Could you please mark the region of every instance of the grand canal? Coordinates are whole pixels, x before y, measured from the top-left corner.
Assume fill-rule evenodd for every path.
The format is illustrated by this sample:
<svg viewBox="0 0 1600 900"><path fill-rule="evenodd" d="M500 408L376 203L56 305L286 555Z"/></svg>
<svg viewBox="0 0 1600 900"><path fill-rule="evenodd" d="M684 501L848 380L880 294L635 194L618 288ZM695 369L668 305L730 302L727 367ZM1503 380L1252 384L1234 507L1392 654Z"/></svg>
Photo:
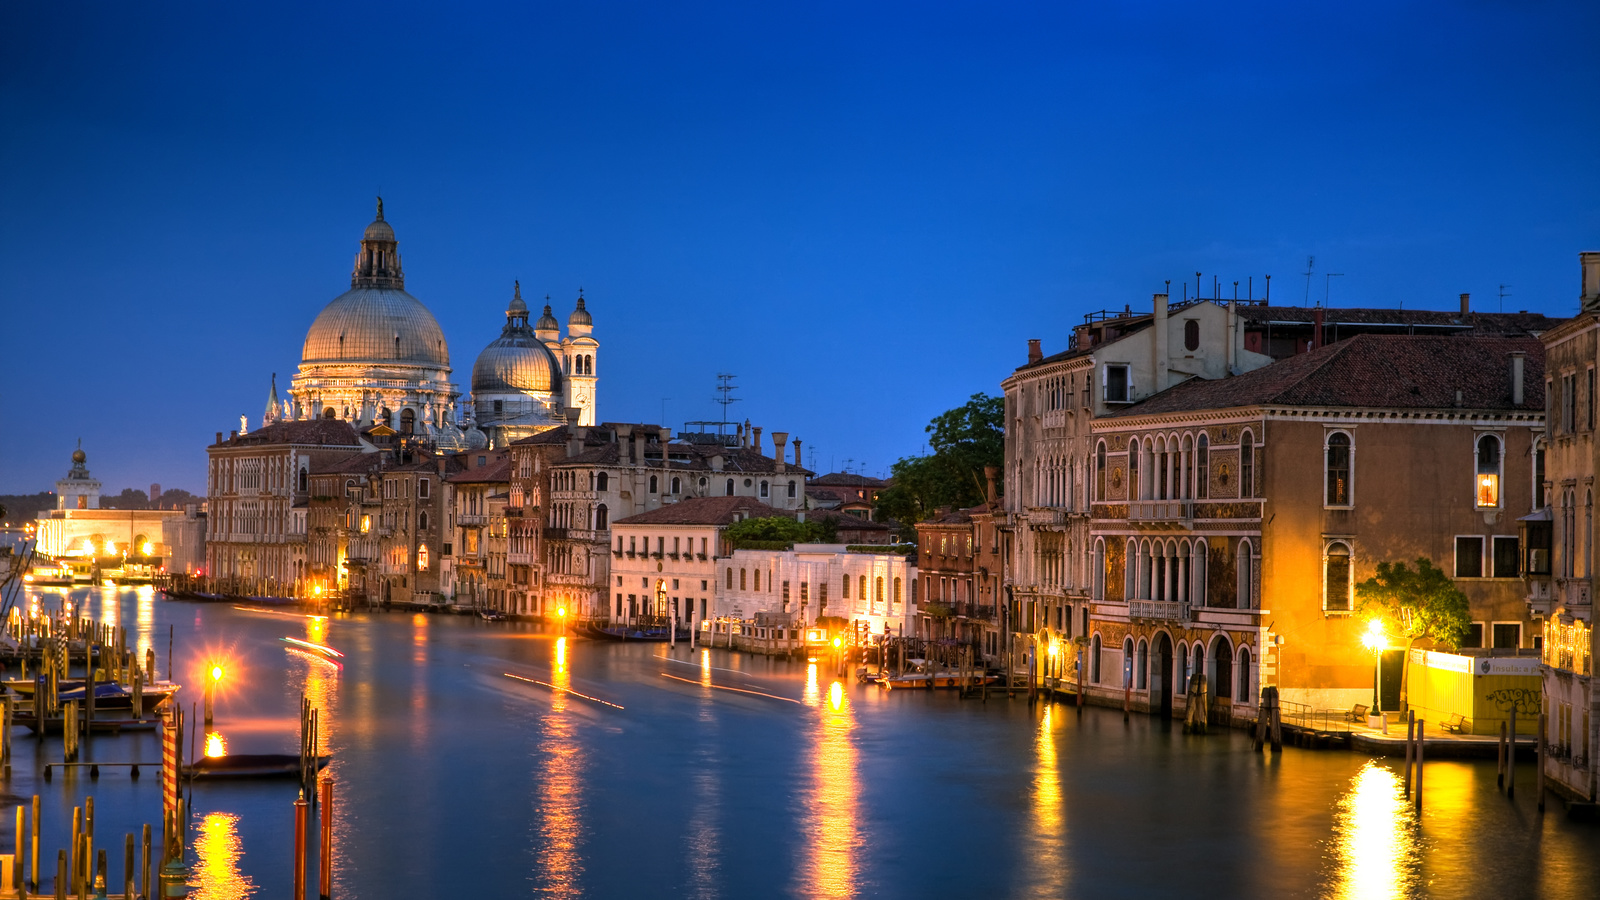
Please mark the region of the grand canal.
<svg viewBox="0 0 1600 900"><path fill-rule="evenodd" d="M826 667L682 647L601 645L545 633L534 627L447 616L386 613L315 620L296 614L169 602L147 590L40 591L46 608L69 596L89 615L126 625L141 656L151 646L165 675L169 642L184 704L198 703L202 669L224 662L215 727L230 752L294 752L301 694L322 710L321 728L336 783L336 898L566 896L619 897L1108 897L1127 896L1352 897L1600 897L1600 827L1534 811L1530 766L1515 803L1496 790L1493 762L1430 762L1426 810L1418 821L1403 801L1395 764L1346 753L1286 749L1277 758L1253 753L1242 733L1187 737L1177 725L1111 711L881 690L834 679ZM283 897L290 895L293 783L201 784L195 786L190 852L197 898ZM67 843L72 807L95 794L99 837L120 873L121 835L159 820L158 778L131 780L119 770L43 781L41 763L60 759L60 739L37 741L17 732L11 795L44 797L44 857ZM94 738L85 756L104 761L159 761L157 738L147 735ZM342 668L286 647L285 635L327 642L346 654Z"/></svg>

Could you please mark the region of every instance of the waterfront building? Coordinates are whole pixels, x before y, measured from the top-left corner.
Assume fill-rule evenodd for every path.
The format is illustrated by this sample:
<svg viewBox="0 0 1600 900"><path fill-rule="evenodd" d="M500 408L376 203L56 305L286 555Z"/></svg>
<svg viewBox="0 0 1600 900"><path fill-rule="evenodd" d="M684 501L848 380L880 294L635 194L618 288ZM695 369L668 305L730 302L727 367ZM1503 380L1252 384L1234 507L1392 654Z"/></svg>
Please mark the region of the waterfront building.
<svg viewBox="0 0 1600 900"><path fill-rule="evenodd" d="M1542 664L1547 750L1545 760L1548 783L1565 795L1593 802L1600 796L1600 698L1595 685L1594 661L1597 648L1594 624L1595 548L1594 484L1600 446L1597 440L1596 368L1600 365L1600 252L1580 253L1581 287L1578 316L1542 335L1546 356L1544 387L1547 427L1536 512L1525 519L1523 566L1530 612L1544 621Z"/></svg>
<svg viewBox="0 0 1600 900"><path fill-rule="evenodd" d="M184 511L151 509L135 510L102 509L100 505L101 484L87 469L87 456L80 443L71 455L71 466L66 476L55 483L56 507L37 515L35 532L38 552L57 559L76 562L74 570L87 577L96 569L116 569L128 564L153 567L171 565L173 549L168 540L168 529L177 530L176 520L184 518Z"/></svg>
<svg viewBox="0 0 1600 900"><path fill-rule="evenodd" d="M314 597L319 593L344 592L353 597L366 598L369 563L375 567L380 555L379 538L374 523L381 512L377 475L385 454L357 452L320 464L309 474L310 494L307 503L307 588Z"/></svg>
<svg viewBox="0 0 1600 900"><path fill-rule="evenodd" d="M916 524L917 542L916 568L920 586L915 633L929 639L955 641L973 646L978 657L993 665L1004 665L1000 612L1006 556L1001 533L1007 519L996 495L995 468L988 468L988 501L967 509L940 509L932 518ZM1044 607L1028 607L1042 617ZM1056 629L1064 628L1064 622L1055 622ZM1064 612L1065 606L1052 607Z"/></svg>
<svg viewBox="0 0 1600 900"><path fill-rule="evenodd" d="M692 497L611 522L610 566L612 606L607 612L611 621L629 623L670 619L691 628L713 615L714 582L719 559L728 554L721 535L728 526L745 519L781 515L778 510L750 497Z"/></svg>
<svg viewBox="0 0 1600 900"><path fill-rule="evenodd" d="M1264 686L1277 686L1284 701L1324 711L1372 703L1375 656L1361 642L1369 623L1356 615L1355 585L1374 574L1376 564L1427 558L1451 575L1470 602L1479 652L1534 652L1539 634L1520 599L1518 519L1536 509L1535 473L1544 423L1542 346L1533 339L1362 335L1228 379L1187 381L1093 422L1089 601L1075 630L1060 629L1060 637L1080 637L1077 648L1060 648L1046 658L1081 658L1087 691L1115 703L1130 689L1134 705L1166 715L1182 708L1189 675L1204 674L1219 718L1244 717ZM1384 655L1384 709L1398 709L1400 648ZM1074 677L1066 663L1053 675Z"/></svg>
<svg viewBox="0 0 1600 900"><path fill-rule="evenodd" d="M505 511L511 488L511 464L508 451L501 449L470 452L462 455L468 468L447 477L446 485L451 537L441 555L441 590L453 605L463 608L508 611L509 605L506 588L506 555L502 546L507 536L495 533L506 529Z"/></svg>
<svg viewBox="0 0 1600 900"><path fill-rule="evenodd" d="M714 617L763 625L809 627L826 619L841 624L864 640L867 635L908 634L915 628L917 612L917 557L884 548L881 552L839 544L796 544L786 549L733 549L715 562L722 573L715 586Z"/></svg>
<svg viewBox="0 0 1600 900"><path fill-rule="evenodd" d="M791 512L804 508L806 470L787 461L788 434L775 431L773 456L767 456L760 450L761 428L742 428L732 444L698 441L655 424L605 423L596 427L564 426L511 444L514 478L508 515L512 533L511 569L528 565L528 589L517 609L526 615L547 616L558 607L574 616L604 619L616 614L609 568L614 558L610 526L615 521L691 499L716 496L752 498L774 508Z"/></svg>
<svg viewBox="0 0 1600 900"><path fill-rule="evenodd" d="M235 583L237 590L292 594L307 573L307 515L310 497L310 475L314 468L341 460L352 454L377 450L344 420L317 419L275 423L248 433L231 432L226 439L218 431L215 443L208 448L207 500L207 576Z"/></svg>

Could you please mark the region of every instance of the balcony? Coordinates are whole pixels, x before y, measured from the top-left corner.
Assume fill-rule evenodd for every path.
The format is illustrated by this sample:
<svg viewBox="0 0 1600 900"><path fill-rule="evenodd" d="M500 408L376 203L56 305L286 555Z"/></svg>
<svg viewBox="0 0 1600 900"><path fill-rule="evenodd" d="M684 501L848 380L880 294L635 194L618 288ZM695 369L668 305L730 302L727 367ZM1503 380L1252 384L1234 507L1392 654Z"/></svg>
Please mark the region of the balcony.
<svg viewBox="0 0 1600 900"><path fill-rule="evenodd" d="M1164 621L1182 621L1187 619L1187 613L1184 608L1185 604L1177 601L1160 601L1139 599L1129 601L1129 617L1136 619L1146 619Z"/></svg>
<svg viewBox="0 0 1600 900"><path fill-rule="evenodd" d="M457 524L463 526L480 526L486 524L487 520L487 516L480 514L457 514Z"/></svg>
<svg viewBox="0 0 1600 900"><path fill-rule="evenodd" d="M1027 512L1029 524L1036 525L1065 525L1067 516L1067 509L1054 507L1030 507Z"/></svg>
<svg viewBox="0 0 1600 900"><path fill-rule="evenodd" d="M566 540L568 535L568 529L559 527L547 527L543 528L543 537L547 540Z"/></svg>
<svg viewBox="0 0 1600 900"><path fill-rule="evenodd" d="M1528 606L1531 615L1540 618L1547 618L1552 614L1555 604L1555 593L1552 588L1552 584L1548 577L1530 577L1525 579L1527 591L1524 599Z"/></svg>
<svg viewBox="0 0 1600 900"><path fill-rule="evenodd" d="M1193 500L1139 500L1128 502L1128 519L1130 523L1137 526L1155 528L1186 528L1191 525L1193 517Z"/></svg>
<svg viewBox="0 0 1600 900"><path fill-rule="evenodd" d="M1590 582L1586 580L1569 580L1561 585L1561 594L1564 605L1568 608L1590 609L1592 601L1592 591Z"/></svg>

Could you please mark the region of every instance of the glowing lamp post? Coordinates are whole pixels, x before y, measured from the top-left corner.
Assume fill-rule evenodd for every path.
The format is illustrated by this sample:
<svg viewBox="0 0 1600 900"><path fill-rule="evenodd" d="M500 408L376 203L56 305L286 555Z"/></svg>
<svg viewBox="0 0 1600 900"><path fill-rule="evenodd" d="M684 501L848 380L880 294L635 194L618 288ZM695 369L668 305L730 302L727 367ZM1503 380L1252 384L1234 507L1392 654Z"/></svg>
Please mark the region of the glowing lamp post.
<svg viewBox="0 0 1600 900"><path fill-rule="evenodd" d="M209 671L205 684L204 703L204 725L208 730L213 725L213 703L216 686L222 679L224 675L224 670L221 664L213 664Z"/></svg>
<svg viewBox="0 0 1600 900"><path fill-rule="evenodd" d="M1375 654L1374 674L1374 690L1371 716L1379 718L1383 731L1387 731L1387 721L1381 709L1381 699L1379 690L1382 652L1385 648L1386 640L1381 620L1374 619L1369 624L1368 629L1362 639L1363 644Z"/></svg>

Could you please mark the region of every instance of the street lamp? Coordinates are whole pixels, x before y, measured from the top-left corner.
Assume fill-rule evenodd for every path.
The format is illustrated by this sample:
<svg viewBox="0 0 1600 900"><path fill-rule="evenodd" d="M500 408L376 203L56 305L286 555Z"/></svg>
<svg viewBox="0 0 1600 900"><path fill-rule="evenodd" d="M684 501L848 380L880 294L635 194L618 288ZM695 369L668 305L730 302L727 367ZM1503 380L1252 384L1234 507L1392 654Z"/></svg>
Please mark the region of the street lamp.
<svg viewBox="0 0 1600 900"><path fill-rule="evenodd" d="M1374 689L1372 709L1372 715L1379 717L1386 732L1387 723L1382 711L1379 685L1381 666L1381 656L1386 644L1386 640L1381 620L1374 619L1369 622L1367 631L1362 639L1364 645L1375 653L1374 676Z"/></svg>
<svg viewBox="0 0 1600 900"><path fill-rule="evenodd" d="M224 667L219 663L214 663L210 669L205 683L204 704L204 725L209 731L213 722L213 704L215 689L224 676Z"/></svg>

